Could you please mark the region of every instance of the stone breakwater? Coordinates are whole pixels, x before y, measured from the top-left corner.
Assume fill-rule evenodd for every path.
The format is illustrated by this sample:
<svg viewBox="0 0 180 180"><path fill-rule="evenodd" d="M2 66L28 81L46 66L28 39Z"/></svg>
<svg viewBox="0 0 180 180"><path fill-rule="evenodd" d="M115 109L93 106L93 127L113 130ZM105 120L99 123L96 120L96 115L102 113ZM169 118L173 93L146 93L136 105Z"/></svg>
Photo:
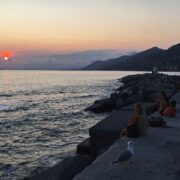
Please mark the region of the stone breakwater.
<svg viewBox="0 0 180 180"><path fill-rule="evenodd" d="M75 176L74 180L96 180L94 179L103 180L138 180L180 180L180 158L179 154L180 148L180 139L178 138L180 135L180 92L178 92L170 99L176 100L177 104L176 108L177 112L175 117L167 117L163 116L164 122L166 122L166 127L149 127L147 136L144 136L136 138L130 138L120 139L116 141L113 145L109 147L107 151L96 158L94 162L79 174ZM112 163L117 157L122 150L127 147L127 141L133 141L134 145L134 155L132 159L126 164L122 164L116 165ZM159 112L157 111L149 116L155 117L159 117Z"/></svg>
<svg viewBox="0 0 180 180"><path fill-rule="evenodd" d="M180 158L179 154L180 148L180 138L176 138L180 136L180 121L179 123L180 115L178 111L176 118L172 118L164 117L165 122L166 121L168 128L149 127L147 136L131 139L133 138L127 138L122 140L118 140L104 153L97 157L97 159L89 166L75 177L74 180L136 180L180 180ZM114 161L122 150L127 147L127 141L134 141L134 155L132 159L125 165L119 164L120 165L114 164L112 166L111 162Z"/></svg>
<svg viewBox="0 0 180 180"><path fill-rule="evenodd" d="M105 152L113 143L119 139L119 135L122 128L127 126L127 120L133 112L135 103L140 102L142 103L148 115L152 113L157 110L157 104L155 103L158 97L161 90L163 90L167 93L168 97L172 97L177 91L180 80L180 76L170 76L162 74L153 74L148 73L140 75L133 75L127 76L119 80L123 85L118 88L110 97L102 100L95 101L93 105L85 109L96 113L111 111L112 112L109 116L98 123L89 129L89 133L90 137L82 142L83 143L78 144L76 154L75 156L65 158L62 162L44 171L38 170L33 173L28 177L24 178L24 180L71 180L79 173L93 162L97 157Z"/></svg>

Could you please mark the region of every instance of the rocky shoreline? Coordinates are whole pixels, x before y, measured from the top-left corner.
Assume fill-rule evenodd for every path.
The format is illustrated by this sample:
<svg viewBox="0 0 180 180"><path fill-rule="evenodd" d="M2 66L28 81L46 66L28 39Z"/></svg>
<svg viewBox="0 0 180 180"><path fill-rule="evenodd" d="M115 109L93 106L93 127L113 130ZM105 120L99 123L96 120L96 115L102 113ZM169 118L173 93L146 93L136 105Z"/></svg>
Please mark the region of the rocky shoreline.
<svg viewBox="0 0 180 180"><path fill-rule="evenodd" d="M79 173L93 162L96 158L107 150L113 143L119 139L119 134L121 129L127 125L127 121L128 117L132 114L135 103L140 102L142 103L148 115L152 113L157 110L157 106L155 102L161 90L164 90L167 94L169 98L176 94L180 80L180 76L171 76L163 74L155 74L147 73L139 75L130 75L118 80L124 85L118 88L110 97L102 100L95 101L93 105L85 109L86 110L91 111L95 113L106 112L112 112L109 116L98 123L89 129L89 133L90 137L81 143L77 145L76 156L68 157L58 164L44 171L37 171L32 174L28 177L24 178L24 180L71 180Z"/></svg>

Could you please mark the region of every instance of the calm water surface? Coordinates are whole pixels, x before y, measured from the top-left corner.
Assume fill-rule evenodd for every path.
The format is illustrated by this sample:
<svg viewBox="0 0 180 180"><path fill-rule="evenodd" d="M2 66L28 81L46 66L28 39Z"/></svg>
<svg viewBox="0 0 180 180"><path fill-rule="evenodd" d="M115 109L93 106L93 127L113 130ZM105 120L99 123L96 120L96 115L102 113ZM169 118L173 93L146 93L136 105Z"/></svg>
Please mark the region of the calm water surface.
<svg viewBox="0 0 180 180"><path fill-rule="evenodd" d="M59 162L66 156L74 154L76 145L88 137L88 128L92 126L105 117L108 114L94 114L83 110L95 100L107 97L107 95L120 85L117 79L130 74L137 74L137 72L122 72L112 71L114 72L78 71L0 71L0 179L19 179L27 175L38 167L49 167Z"/></svg>

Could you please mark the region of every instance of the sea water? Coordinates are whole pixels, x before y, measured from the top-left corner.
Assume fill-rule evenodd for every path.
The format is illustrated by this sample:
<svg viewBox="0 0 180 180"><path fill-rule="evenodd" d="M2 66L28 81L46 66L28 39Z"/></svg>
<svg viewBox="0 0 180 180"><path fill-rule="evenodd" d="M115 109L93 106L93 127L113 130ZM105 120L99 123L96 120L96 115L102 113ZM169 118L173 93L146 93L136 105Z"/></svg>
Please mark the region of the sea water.
<svg viewBox="0 0 180 180"><path fill-rule="evenodd" d="M130 74L137 74L137 72L105 71L22 71L0 71L0 179L20 179L26 176L36 169L39 168L49 167L59 162L65 157L75 153L76 145L88 137L88 129L108 115L106 113L98 114L83 111L86 107L92 104L95 100L105 98L118 87L120 86L120 82L116 80Z"/></svg>

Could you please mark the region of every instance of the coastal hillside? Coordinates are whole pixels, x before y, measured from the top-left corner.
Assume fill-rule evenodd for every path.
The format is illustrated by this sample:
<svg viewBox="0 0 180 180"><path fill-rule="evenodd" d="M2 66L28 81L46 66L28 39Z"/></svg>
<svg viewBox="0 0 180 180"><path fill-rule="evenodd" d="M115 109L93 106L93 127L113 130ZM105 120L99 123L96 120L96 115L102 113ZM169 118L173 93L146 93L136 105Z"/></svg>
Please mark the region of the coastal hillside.
<svg viewBox="0 0 180 180"><path fill-rule="evenodd" d="M105 61L97 61L82 69L85 70L132 70L136 71L140 70L145 71L151 71L153 67L153 66L157 66L159 70L164 71L176 71L180 70L180 44L177 44L165 50L161 49L157 47L154 47L149 49L130 56L122 56L114 59L110 59Z"/></svg>

